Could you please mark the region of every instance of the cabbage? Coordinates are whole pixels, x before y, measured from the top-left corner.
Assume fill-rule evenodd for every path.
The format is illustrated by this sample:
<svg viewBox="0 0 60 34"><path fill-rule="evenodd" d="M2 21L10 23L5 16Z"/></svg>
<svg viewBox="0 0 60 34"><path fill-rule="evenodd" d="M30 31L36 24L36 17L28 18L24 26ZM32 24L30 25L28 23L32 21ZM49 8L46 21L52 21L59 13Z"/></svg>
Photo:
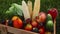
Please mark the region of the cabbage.
<svg viewBox="0 0 60 34"><path fill-rule="evenodd" d="M13 3L10 8L5 12L7 13L5 13L7 18L10 18L15 15L19 16L23 16L22 6L15 3Z"/></svg>

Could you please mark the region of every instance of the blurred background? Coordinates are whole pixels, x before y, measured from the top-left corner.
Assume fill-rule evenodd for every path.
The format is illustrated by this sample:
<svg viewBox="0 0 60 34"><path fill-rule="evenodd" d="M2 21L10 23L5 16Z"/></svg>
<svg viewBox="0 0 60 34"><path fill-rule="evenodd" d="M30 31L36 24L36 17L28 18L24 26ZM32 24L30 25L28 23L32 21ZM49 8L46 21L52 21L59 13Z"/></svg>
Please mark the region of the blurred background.
<svg viewBox="0 0 60 34"><path fill-rule="evenodd" d="M60 32L60 0L41 0L41 7L40 11L46 12L47 14L47 11L51 8L57 8L58 10L58 16L56 20L57 22L57 27L56 25L57 29L57 34L59 34ZM22 1L21 3L22 0L0 0L0 19L4 19L4 15L5 11L7 11L9 8L9 6L10 8L12 3L16 3L21 5ZM33 4L31 5L34 6L34 0L31 0ZM27 2L29 0L25 0L27 4ZM33 7L32 6L32 8L33 8Z"/></svg>

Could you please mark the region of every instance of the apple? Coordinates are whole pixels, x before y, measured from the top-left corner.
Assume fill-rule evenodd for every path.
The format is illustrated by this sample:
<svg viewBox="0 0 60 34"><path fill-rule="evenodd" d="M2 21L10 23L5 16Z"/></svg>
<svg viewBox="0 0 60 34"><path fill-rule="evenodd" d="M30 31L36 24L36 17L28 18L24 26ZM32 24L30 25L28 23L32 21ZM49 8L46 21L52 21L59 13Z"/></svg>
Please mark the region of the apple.
<svg viewBox="0 0 60 34"><path fill-rule="evenodd" d="M32 25L31 24L27 24L25 27L25 30L30 31L32 30Z"/></svg>
<svg viewBox="0 0 60 34"><path fill-rule="evenodd" d="M51 15L54 20L56 18L58 14L58 10L55 8L51 8L53 9L48 10L48 14L52 14Z"/></svg>
<svg viewBox="0 0 60 34"><path fill-rule="evenodd" d="M32 21L32 23L31 23L33 27L37 27L38 23L36 21Z"/></svg>
<svg viewBox="0 0 60 34"><path fill-rule="evenodd" d="M23 24L22 20L19 18L17 20L16 18L13 22L13 26L16 28L22 28Z"/></svg>
<svg viewBox="0 0 60 34"><path fill-rule="evenodd" d="M38 33L39 33L38 27L37 29L35 26L35 29L34 27L32 31Z"/></svg>
<svg viewBox="0 0 60 34"><path fill-rule="evenodd" d="M45 34L45 30L44 27L41 27L39 30L40 34Z"/></svg>
<svg viewBox="0 0 60 34"><path fill-rule="evenodd" d="M44 12L40 12L39 15L39 21L41 22L45 22L46 18L46 14Z"/></svg>

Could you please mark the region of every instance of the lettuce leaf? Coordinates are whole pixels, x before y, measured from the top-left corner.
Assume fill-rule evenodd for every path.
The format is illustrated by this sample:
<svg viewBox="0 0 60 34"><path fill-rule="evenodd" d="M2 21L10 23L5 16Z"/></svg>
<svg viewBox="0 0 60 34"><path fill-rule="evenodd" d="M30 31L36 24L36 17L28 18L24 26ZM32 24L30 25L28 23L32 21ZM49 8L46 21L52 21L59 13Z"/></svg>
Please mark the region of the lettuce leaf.
<svg viewBox="0 0 60 34"><path fill-rule="evenodd" d="M9 9L10 10L5 11L7 12L5 13L7 18L9 18L15 15L19 16L23 16L22 6L15 3L13 3Z"/></svg>

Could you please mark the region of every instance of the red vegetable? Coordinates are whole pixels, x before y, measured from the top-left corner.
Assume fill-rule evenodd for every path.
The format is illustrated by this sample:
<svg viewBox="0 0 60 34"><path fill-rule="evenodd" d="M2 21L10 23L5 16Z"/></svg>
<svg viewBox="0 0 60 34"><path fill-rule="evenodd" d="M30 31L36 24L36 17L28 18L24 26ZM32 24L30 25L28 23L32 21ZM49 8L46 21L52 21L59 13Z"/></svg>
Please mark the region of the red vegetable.
<svg viewBox="0 0 60 34"><path fill-rule="evenodd" d="M47 11L49 12L47 13L51 14L52 18L55 19L58 14L58 10L55 8L53 8Z"/></svg>
<svg viewBox="0 0 60 34"><path fill-rule="evenodd" d="M23 24L22 20L18 18L19 19L14 20L13 22L13 26L16 28L22 28Z"/></svg>

